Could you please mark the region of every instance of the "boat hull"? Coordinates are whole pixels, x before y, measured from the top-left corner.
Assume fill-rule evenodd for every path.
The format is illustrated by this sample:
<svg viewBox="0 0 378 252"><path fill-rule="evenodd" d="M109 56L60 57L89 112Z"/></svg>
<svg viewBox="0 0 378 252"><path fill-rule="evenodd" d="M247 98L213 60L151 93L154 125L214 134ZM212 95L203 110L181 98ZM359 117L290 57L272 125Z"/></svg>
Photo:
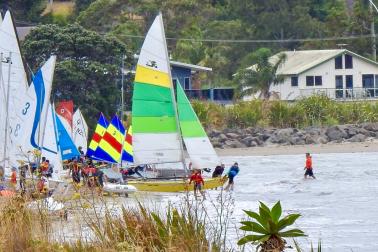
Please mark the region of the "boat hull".
<svg viewBox="0 0 378 252"><path fill-rule="evenodd" d="M105 183L103 189L105 192L112 193L128 193L126 194L134 193L137 191L136 187L132 185L125 185L119 184Z"/></svg>
<svg viewBox="0 0 378 252"><path fill-rule="evenodd" d="M180 192L189 191L193 190L193 184L189 185L188 180L130 180L127 185L131 185L137 188L138 191L161 192ZM211 189L223 186L227 179L227 177L219 177L215 178L205 179L205 184L203 188L204 190Z"/></svg>

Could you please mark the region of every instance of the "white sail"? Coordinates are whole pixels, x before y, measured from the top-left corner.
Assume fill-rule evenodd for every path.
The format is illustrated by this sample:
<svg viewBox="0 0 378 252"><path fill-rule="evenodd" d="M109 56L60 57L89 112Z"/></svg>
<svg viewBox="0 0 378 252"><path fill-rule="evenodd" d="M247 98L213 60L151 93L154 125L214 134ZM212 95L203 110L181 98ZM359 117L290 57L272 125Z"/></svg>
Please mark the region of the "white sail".
<svg viewBox="0 0 378 252"><path fill-rule="evenodd" d="M11 112L15 115L10 120L10 128L12 128L10 136L12 143L12 155L10 155L11 161L12 164L16 165L18 160L25 160L29 152L43 147L42 143L44 139L44 131L47 120L47 115L51 91L56 58L55 56L51 56L49 59L35 75L32 83L25 93L21 92L17 95L21 98L19 103L15 105Z"/></svg>
<svg viewBox="0 0 378 252"><path fill-rule="evenodd" d="M73 140L77 148L82 147L82 150L85 154L87 150L88 138L88 126L79 108L75 111L75 112L73 116Z"/></svg>
<svg viewBox="0 0 378 252"><path fill-rule="evenodd" d="M140 53L137 65L134 86L132 113L133 137L133 152L135 164L156 163L182 162L183 158L181 142L174 105L174 98L172 94L172 84L169 61L166 44L163 24L161 14L155 18L155 19L147 34Z"/></svg>
<svg viewBox="0 0 378 252"><path fill-rule="evenodd" d="M11 14L8 10L5 15L4 19L1 23L0 32L0 55L1 59L0 68L0 140L0 160L7 159L8 161L11 156L12 143L9 137L13 130L10 126L10 122L14 116L13 109L20 103L22 95L26 92L28 85L25 71L14 24L12 18ZM0 164L9 167L9 162Z"/></svg>
<svg viewBox="0 0 378 252"><path fill-rule="evenodd" d="M54 106L50 103L47 110L46 122L42 146L42 156L46 157L46 158L50 163L53 167L53 179L60 179L62 175L63 169L62 163L59 150L58 143L57 129L56 127Z"/></svg>

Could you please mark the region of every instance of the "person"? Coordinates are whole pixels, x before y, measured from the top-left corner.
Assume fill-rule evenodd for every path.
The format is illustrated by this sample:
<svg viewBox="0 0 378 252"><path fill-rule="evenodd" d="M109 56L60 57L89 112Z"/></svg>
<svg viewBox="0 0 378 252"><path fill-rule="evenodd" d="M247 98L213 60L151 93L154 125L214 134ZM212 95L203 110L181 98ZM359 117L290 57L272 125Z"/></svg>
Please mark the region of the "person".
<svg viewBox="0 0 378 252"><path fill-rule="evenodd" d="M54 165L49 162L51 161L47 160L46 161L48 165L47 177L50 178L51 178L53 173L54 167Z"/></svg>
<svg viewBox="0 0 378 252"><path fill-rule="evenodd" d="M28 165L26 164L22 164L24 165L20 166L19 171L19 183L21 191L21 193L25 193L26 191L26 173L28 169Z"/></svg>
<svg viewBox="0 0 378 252"><path fill-rule="evenodd" d="M17 177L16 168L13 167L12 169L10 182L11 186L14 190L16 189L17 181Z"/></svg>
<svg viewBox="0 0 378 252"><path fill-rule="evenodd" d="M212 178L221 177L224 171L225 165L223 164L219 165L216 166L212 175Z"/></svg>
<svg viewBox="0 0 378 252"><path fill-rule="evenodd" d="M40 166L40 174L44 175L42 176L47 176L49 164L49 161L48 163L45 157L42 157L42 160Z"/></svg>
<svg viewBox="0 0 378 252"><path fill-rule="evenodd" d="M197 191L199 191L202 195L204 198L204 194L202 190L202 186L204 186L204 181L201 174L201 170L199 169L194 169L193 173L190 178L189 185L193 182L194 182L194 194L196 198L197 196Z"/></svg>
<svg viewBox="0 0 378 252"><path fill-rule="evenodd" d="M306 180L308 175L309 176L313 178L314 180L315 178L315 177L313 173L312 162L312 155L311 157L310 153L306 153L306 162L304 170L306 170L305 175L304 173L304 177Z"/></svg>
<svg viewBox="0 0 378 252"><path fill-rule="evenodd" d="M73 182L77 184L81 183L80 182L80 173L81 169L79 164L77 160L74 160L71 165L70 170Z"/></svg>
<svg viewBox="0 0 378 252"><path fill-rule="evenodd" d="M227 174L228 178L229 179L228 184L225 189L225 190L229 190L231 188L232 191L234 187L234 177L239 173L239 169L240 170L237 162L235 162L233 166L230 167L230 169Z"/></svg>

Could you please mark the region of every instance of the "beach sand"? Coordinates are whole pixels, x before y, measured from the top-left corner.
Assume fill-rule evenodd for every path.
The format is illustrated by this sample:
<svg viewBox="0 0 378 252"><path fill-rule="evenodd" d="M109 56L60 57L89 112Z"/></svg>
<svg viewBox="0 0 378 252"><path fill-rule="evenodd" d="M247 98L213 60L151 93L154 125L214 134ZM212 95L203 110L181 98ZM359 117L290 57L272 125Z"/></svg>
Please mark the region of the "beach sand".
<svg viewBox="0 0 378 252"><path fill-rule="evenodd" d="M306 145L274 146L241 148L219 149L215 149L219 156L257 156L280 155L288 155L303 154L307 152L315 154L324 153L345 153L368 152L378 152L378 141L371 141L367 142L363 142L353 143L348 142L340 143L316 144L312 145Z"/></svg>

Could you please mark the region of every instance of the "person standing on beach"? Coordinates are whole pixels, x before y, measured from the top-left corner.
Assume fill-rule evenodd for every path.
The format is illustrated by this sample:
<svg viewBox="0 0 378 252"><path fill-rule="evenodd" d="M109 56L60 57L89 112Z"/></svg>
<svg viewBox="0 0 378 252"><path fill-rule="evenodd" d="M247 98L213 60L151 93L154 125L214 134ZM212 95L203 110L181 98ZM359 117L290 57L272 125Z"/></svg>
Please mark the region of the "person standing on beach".
<svg viewBox="0 0 378 252"><path fill-rule="evenodd" d="M228 176L229 181L228 184L225 189L226 191L230 189L233 190L234 186L234 177L238 174L240 170L238 166L238 164L236 161L233 166L230 167L230 169L227 174Z"/></svg>
<svg viewBox="0 0 378 252"><path fill-rule="evenodd" d="M304 170L306 170L305 175L304 173L304 177L306 180L308 175L309 176L313 178L314 180L315 178L315 177L313 173L312 162L312 155L311 157L310 153L306 153L306 162Z"/></svg>

